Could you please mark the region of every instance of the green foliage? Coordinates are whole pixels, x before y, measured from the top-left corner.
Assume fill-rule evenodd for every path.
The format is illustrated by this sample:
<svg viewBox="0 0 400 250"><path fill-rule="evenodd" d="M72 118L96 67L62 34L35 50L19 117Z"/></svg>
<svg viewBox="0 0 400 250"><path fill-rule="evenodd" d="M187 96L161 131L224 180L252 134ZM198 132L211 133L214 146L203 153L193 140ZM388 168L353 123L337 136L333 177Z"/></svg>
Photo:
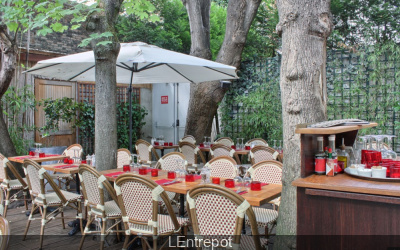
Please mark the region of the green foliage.
<svg viewBox="0 0 400 250"><path fill-rule="evenodd" d="M221 124L223 136L228 136L234 139L239 138L245 138L246 140L254 138L262 138L270 142L273 140L280 140L282 137L282 117L279 82L279 64L275 57L263 62L249 62L243 63L241 71L240 80L235 82L226 95L221 107ZM265 69L263 73L260 69ZM265 75L265 72L269 72Z"/></svg>
<svg viewBox="0 0 400 250"><path fill-rule="evenodd" d="M190 53L190 30L188 18L185 8L180 0L162 0L157 3L157 9L160 16L160 21L156 22L151 22L146 19L142 20L138 17L136 15L120 16L116 27L120 41L125 42L140 41L155 45L163 48L184 53Z"/></svg>
<svg viewBox="0 0 400 250"><path fill-rule="evenodd" d="M344 48L354 46L367 46L365 45L384 43L390 41L400 42L400 22L400 9L398 0L331 0L331 11L333 15L333 20L335 27L333 33L328 40L328 46L334 48Z"/></svg>
<svg viewBox="0 0 400 250"><path fill-rule="evenodd" d="M71 128L79 128L79 141L83 146L85 153L93 154L94 150L95 126L95 105L85 102L82 103L76 102L71 98L63 97L65 98L50 100L52 99L46 99L40 104L43 105L46 119L45 126L39 129L44 132L44 136L51 138L51 134L58 131L60 122L64 122L71 123ZM117 105L117 126L118 148L128 148L129 136L129 107L127 103L121 103ZM144 118L148 113L143 107L136 103L133 103L132 108L132 118L133 122L132 126L133 130L133 136L132 140L135 141L139 138L141 132L141 128L145 125Z"/></svg>
<svg viewBox="0 0 400 250"><path fill-rule="evenodd" d="M152 1L156 8L161 21L151 22L145 19L141 20L137 15L120 16L117 25L117 30L120 41L124 42L141 41L167 49L183 53L189 54L191 44L190 27L187 12L181 0L162 0L158 1ZM263 0L263 4L260 7L254 22L249 33L243 54L243 58L248 59L256 55L262 57L273 56L280 40L275 32L275 27L278 21L278 15L274 0ZM224 0L220 1L212 1L210 12L210 47L214 61L224 40L225 33L227 9L227 2Z"/></svg>
<svg viewBox="0 0 400 250"><path fill-rule="evenodd" d="M70 23L76 28L80 27L85 20L88 13L87 9L90 8L85 4L90 1L73 2L68 0L59 0L49 1L43 0L33 1L21 0L17 1L9 0L0 0L0 11L2 14L2 22L6 24L10 31L16 33L20 32L24 33L29 29L35 30L37 35L45 36L49 33L56 32L62 32L68 29L68 26L64 25L61 21L66 15L70 15L73 17ZM91 10L96 10L96 3L90 6Z"/></svg>
<svg viewBox="0 0 400 250"><path fill-rule="evenodd" d="M328 101L327 110L329 119L359 118L378 123L378 127L361 131L362 134L393 134L400 137L400 74L398 70L400 66L400 47L392 41L387 43L370 46L354 54L342 50L329 51L327 62L327 83ZM280 113L281 106L279 86L279 72L280 58L271 58L266 61L256 60L257 63L247 63L243 64L241 79L236 82L227 94L221 107L222 118L221 123L223 136L229 136L233 138L242 137L249 139L265 133L262 137L268 141L272 139L281 139L282 123ZM400 140L395 137L396 151L400 151Z"/></svg>
<svg viewBox="0 0 400 250"><path fill-rule="evenodd" d="M26 86L23 88L17 89L13 87L8 88L1 100L1 104L3 109L3 113L5 116L9 134L18 154L21 155L27 154L27 149L32 143L32 141L24 139L24 134L30 132L34 131L34 126L27 126L26 123L22 122L23 126L19 126L20 122L23 118L23 114L27 111L33 111L35 108L35 97L33 91L31 90L31 86Z"/></svg>
<svg viewBox="0 0 400 250"><path fill-rule="evenodd" d="M117 105L117 124L118 148L129 148L129 105L126 103L121 103ZM145 109L138 104L133 102L132 107L132 125L133 131L132 142L134 143L139 138L141 134L140 129L145 125L144 118L148 113Z"/></svg>

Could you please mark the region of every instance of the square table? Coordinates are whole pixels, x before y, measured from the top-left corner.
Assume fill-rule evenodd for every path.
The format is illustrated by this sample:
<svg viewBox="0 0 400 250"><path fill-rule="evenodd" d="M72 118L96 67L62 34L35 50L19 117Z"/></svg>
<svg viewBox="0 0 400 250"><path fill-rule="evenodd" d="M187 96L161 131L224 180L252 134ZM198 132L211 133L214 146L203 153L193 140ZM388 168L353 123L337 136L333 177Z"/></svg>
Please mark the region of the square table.
<svg viewBox="0 0 400 250"><path fill-rule="evenodd" d="M41 164L42 162L53 161L63 160L65 158L69 158L68 156L62 155L51 155L43 157L33 156L28 155L24 155L22 156L18 156L8 157L8 160L14 162L21 163L22 165L25 159L29 159L38 163Z"/></svg>
<svg viewBox="0 0 400 250"><path fill-rule="evenodd" d="M253 206L260 206L280 196L282 189L282 185L276 184L269 184L262 187L261 191L253 191L249 190L247 193L240 195L245 199ZM186 195L189 190L201 184L201 180L195 180L195 182L183 182L162 186L165 191L174 192L180 194L180 204L181 202L180 211L180 215L184 215L184 195ZM158 177L151 177L151 174L143 175L141 176L154 180L167 179L167 171L161 170L160 169ZM102 171L99 173L104 175L115 172L121 172L121 169L113 169L109 170ZM105 176L109 181L113 182L118 178L113 176ZM223 185L225 179L221 177L221 185Z"/></svg>
<svg viewBox="0 0 400 250"><path fill-rule="evenodd" d="M175 152L179 147L179 145L166 146L164 145L153 145L154 150L155 149L159 149L161 152L161 157L165 156L164 155L164 150L167 149L175 149Z"/></svg>

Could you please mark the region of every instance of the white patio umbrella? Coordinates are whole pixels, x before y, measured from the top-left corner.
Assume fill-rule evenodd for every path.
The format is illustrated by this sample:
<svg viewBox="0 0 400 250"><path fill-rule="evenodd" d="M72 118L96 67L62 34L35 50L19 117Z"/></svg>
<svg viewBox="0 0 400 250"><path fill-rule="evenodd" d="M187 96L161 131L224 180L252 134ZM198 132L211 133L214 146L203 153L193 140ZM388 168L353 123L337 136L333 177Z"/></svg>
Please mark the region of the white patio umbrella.
<svg viewBox="0 0 400 250"><path fill-rule="evenodd" d="M190 82L195 83L218 80L228 80L237 78L235 67L168 50L141 42L135 42L131 43L121 43L121 49L116 63L117 69L117 83L130 84L129 93L130 118L129 127L129 146L131 151L132 139L132 116L131 111L132 102L131 98L132 84L173 83L186 83ZM25 72L57 79L71 81L95 81L95 62L93 50L87 52L79 53L46 60L39 61L35 66Z"/></svg>

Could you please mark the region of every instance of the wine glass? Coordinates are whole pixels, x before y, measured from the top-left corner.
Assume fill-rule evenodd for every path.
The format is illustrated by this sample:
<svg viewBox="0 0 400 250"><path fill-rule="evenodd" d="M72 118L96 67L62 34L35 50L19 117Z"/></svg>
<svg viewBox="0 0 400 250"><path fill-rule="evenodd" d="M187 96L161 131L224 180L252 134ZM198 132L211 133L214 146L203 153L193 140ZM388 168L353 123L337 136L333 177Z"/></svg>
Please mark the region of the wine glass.
<svg viewBox="0 0 400 250"><path fill-rule="evenodd" d="M243 186L243 181L242 176L241 178L239 174L235 177L234 178L235 187L237 187L236 193L241 193L239 192L244 191L242 190Z"/></svg>
<svg viewBox="0 0 400 250"><path fill-rule="evenodd" d="M386 150L386 152L389 160L390 159L396 160L397 158L397 153L393 150L391 145L392 143L392 138L393 138L397 137L393 135L383 135L387 138L388 142L389 149Z"/></svg>
<svg viewBox="0 0 400 250"><path fill-rule="evenodd" d="M283 153L282 142L282 140L279 140L279 146L277 151L279 152L277 153L281 153L279 154Z"/></svg>
<svg viewBox="0 0 400 250"><path fill-rule="evenodd" d="M204 143L203 141L204 147L207 147L207 136L204 136Z"/></svg>
<svg viewBox="0 0 400 250"><path fill-rule="evenodd" d="M386 151L382 146L383 139L386 137L382 135L372 135L372 138L374 138L376 142L376 151L380 151L383 159L388 159L388 156Z"/></svg>
<svg viewBox="0 0 400 250"><path fill-rule="evenodd" d="M39 157L39 153L41 153L41 149L39 148L43 145L40 143L36 143L34 144L35 146L35 157Z"/></svg>
<svg viewBox="0 0 400 250"><path fill-rule="evenodd" d="M72 158L74 161L74 163L79 163L81 160L79 151L81 150L77 149L74 149L73 152L74 152L74 156Z"/></svg>
<svg viewBox="0 0 400 250"><path fill-rule="evenodd" d="M241 138L241 147L239 148L244 149L245 148L244 139L245 138Z"/></svg>
<svg viewBox="0 0 400 250"><path fill-rule="evenodd" d="M243 166L245 169L245 173L243 179L243 186L246 191L249 191L250 190L251 178L249 175L248 170L250 166L248 165L243 165Z"/></svg>
<svg viewBox="0 0 400 250"><path fill-rule="evenodd" d="M130 165L130 172L138 174L138 169L140 165L140 160L139 155L135 154L131 154L132 160L132 161ZM135 159L136 157L136 161L135 163Z"/></svg>
<svg viewBox="0 0 400 250"><path fill-rule="evenodd" d="M361 162L361 150L363 146L363 142L358 142L360 141L356 139L353 146L353 158L350 163L353 164L360 164Z"/></svg>
<svg viewBox="0 0 400 250"><path fill-rule="evenodd" d="M240 138L237 138L236 149L237 150L239 150L241 145L240 144Z"/></svg>
<svg viewBox="0 0 400 250"><path fill-rule="evenodd" d="M208 138L208 142L206 143L208 143L208 147L211 147L211 137L206 137Z"/></svg>
<svg viewBox="0 0 400 250"><path fill-rule="evenodd" d="M273 148L276 150L277 150L277 148L276 144L277 140L273 140L274 142Z"/></svg>
<svg viewBox="0 0 400 250"><path fill-rule="evenodd" d="M176 181L181 181L181 182L185 181L186 170L185 169L185 161L182 159L175 159L176 164L176 168L177 167L175 171L176 173Z"/></svg>
<svg viewBox="0 0 400 250"><path fill-rule="evenodd" d="M369 150L375 150L375 149L372 144L373 135L365 135L366 139L367 137L367 142L368 148L365 149Z"/></svg>
<svg viewBox="0 0 400 250"><path fill-rule="evenodd" d="M359 139L363 140L362 141L362 148L360 149L367 150L367 146L368 136L359 136Z"/></svg>

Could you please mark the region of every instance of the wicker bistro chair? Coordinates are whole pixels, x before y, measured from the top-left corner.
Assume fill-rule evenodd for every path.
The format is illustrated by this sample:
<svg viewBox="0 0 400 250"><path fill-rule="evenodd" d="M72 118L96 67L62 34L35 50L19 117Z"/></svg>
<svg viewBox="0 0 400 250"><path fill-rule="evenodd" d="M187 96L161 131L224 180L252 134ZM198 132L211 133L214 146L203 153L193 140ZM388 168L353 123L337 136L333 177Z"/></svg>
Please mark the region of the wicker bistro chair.
<svg viewBox="0 0 400 250"><path fill-rule="evenodd" d="M74 179L73 175L54 172L51 176L54 179L58 180L58 185L61 190L61 184L64 184L67 191L68 190L70 189L70 184ZM83 154L83 149L81 145L79 144L72 144L74 145L70 145L67 149L65 149L62 155L67 156L71 158L75 157L75 150L79 150L78 153L80 158L82 158ZM62 163L62 161L59 162Z"/></svg>
<svg viewBox="0 0 400 250"><path fill-rule="evenodd" d="M179 140L180 144L182 142L188 142L193 144L196 145L196 141L194 136L190 135L187 135L183 137Z"/></svg>
<svg viewBox="0 0 400 250"><path fill-rule="evenodd" d="M230 148L233 144L234 146L234 143L232 139L228 137L222 137L214 141L214 144L221 144L226 146Z"/></svg>
<svg viewBox="0 0 400 250"><path fill-rule="evenodd" d="M4 156L0 153L0 180L1 182L0 187L5 196L4 203L4 210L2 214L6 218L8 207L12 202L22 200L17 197L22 194L25 205L25 209L28 210L27 195L28 190L28 186L26 183L26 178L22 178L21 176L15 168L13 164ZM12 179L9 177L7 169L14 175L16 179ZM18 191L15 193L11 196L12 191ZM3 206L3 202L1 202L1 206Z"/></svg>
<svg viewBox="0 0 400 250"><path fill-rule="evenodd" d="M221 144L215 144L211 147L210 151L211 159L212 159L215 157L224 156L228 156L235 159L237 163L237 164L241 164L238 155L237 155L235 150L231 148Z"/></svg>
<svg viewBox="0 0 400 250"><path fill-rule="evenodd" d="M258 145L269 146L267 142L268 141L263 140L265 139L259 138L254 138L250 140L245 143L245 146L252 146L252 145L256 146Z"/></svg>
<svg viewBox="0 0 400 250"><path fill-rule="evenodd" d="M170 171L175 171L183 168L187 171L188 164L183 154L178 152L171 152L167 154L160 158L155 167L156 168L163 170ZM172 203L177 205L177 197L176 193L167 191L166 192L171 202ZM176 160L183 160L184 162L184 166L179 166ZM165 206L165 204L161 202L162 205Z"/></svg>
<svg viewBox="0 0 400 250"><path fill-rule="evenodd" d="M127 249L130 244L138 238L142 238L142 246L151 246L145 237L153 237L153 249L159 249L158 244L158 237L172 235L176 233L182 234L181 228L183 228L183 235L186 235L187 227L190 221L186 218L176 217L167 195L163 188L151 180L134 174L123 174L116 179L114 186L118 199L119 206L120 206L126 234L123 249ZM158 204L161 199L166 205L168 215L159 214L158 209ZM136 235L133 240L129 241L129 235ZM160 247L161 248L167 244L168 240Z"/></svg>
<svg viewBox="0 0 400 250"><path fill-rule="evenodd" d="M273 160L271 161L263 161L258 163L254 165L248 169L248 173L253 181L259 181L265 183L278 184L282 185L282 163ZM264 227L266 236L270 235L269 234L276 225L276 221L278 217L278 211L274 209L270 209L255 207L253 209L256 215L257 223L259 227ZM280 197L279 197L269 202L275 206L279 206L280 201ZM268 230L268 225L271 225L271 230ZM250 222L246 220L247 225Z"/></svg>
<svg viewBox="0 0 400 250"><path fill-rule="evenodd" d="M231 157L227 156L219 156L221 157L216 157L209 161L209 162L204 166L209 168L211 172L211 176L215 177L226 178L232 178L236 177L238 173L237 174L236 162Z"/></svg>
<svg viewBox="0 0 400 250"><path fill-rule="evenodd" d="M202 239L215 239L222 243L224 239L233 238L231 246L234 249L262 249L254 213L250 204L242 197L231 190L218 185L206 184L197 186L189 191L187 195L187 209L190 216L195 237ZM249 218L253 240L247 240L252 236L241 235L242 227L245 215ZM214 247L225 247L222 244Z"/></svg>
<svg viewBox="0 0 400 250"><path fill-rule="evenodd" d="M35 162L30 160L25 160L23 165L32 199L32 205L31 212L28 219L23 240L25 240L32 220L36 220L38 218L33 218L34 211L39 208L41 216L40 247L42 249L45 225L54 219L61 219L64 230L65 228L64 219L80 219L81 231L83 231L82 224L81 202L82 196L78 194L62 190L60 190L46 170ZM76 211L77 216L73 218L64 217L64 208L68 206ZM50 193L46 192L45 185L45 179L54 191ZM54 207L55 210L49 213L47 211L46 207ZM60 213L62 217L55 217Z"/></svg>
<svg viewBox="0 0 400 250"><path fill-rule="evenodd" d="M121 210L119 208L115 191L112 186L107 180L104 175L99 174L95 169L87 165L83 164L79 166L79 176L81 183L83 196L85 200L84 204L85 210L88 209L88 218L85 229L83 232L79 249L82 249L86 234L96 234L100 233L101 237L101 242L100 249L104 248L105 237L111 232L124 233L125 231L119 229L119 225L122 220ZM100 231L89 231L90 225L96 219L101 219L101 224L99 221ZM116 220L114 224L107 229L107 220ZM105 201L105 192L111 197L111 201ZM116 231L112 229L116 227Z"/></svg>
<svg viewBox="0 0 400 250"><path fill-rule="evenodd" d="M274 149L266 146L258 145L260 146L256 146L250 150L250 160L252 165L253 165L259 162L269 160L273 160L277 161L282 162L282 159L278 152Z"/></svg>
<svg viewBox="0 0 400 250"><path fill-rule="evenodd" d="M130 164L132 160L131 156L131 152L127 149L123 148L117 150L117 168L123 168L124 165L128 165Z"/></svg>
<svg viewBox="0 0 400 250"><path fill-rule="evenodd" d="M194 144L189 142L184 141L179 143L179 150L185 157L188 163L188 171L193 172L198 172L199 168L197 167L199 166L198 161L198 156L200 156L200 158L203 164L207 163L206 162L206 161L203 154L199 148Z"/></svg>
<svg viewBox="0 0 400 250"><path fill-rule="evenodd" d="M10 237L11 233L8 220L5 217L1 216L0 217L0 249L3 250L7 250L8 248Z"/></svg>
<svg viewBox="0 0 400 250"><path fill-rule="evenodd" d="M159 157L156 151L150 143L144 140L140 139L136 141L135 146L136 151L140 158L139 163L144 164L150 164L150 165L154 163L152 160L152 155L153 153L157 161L159 160Z"/></svg>

